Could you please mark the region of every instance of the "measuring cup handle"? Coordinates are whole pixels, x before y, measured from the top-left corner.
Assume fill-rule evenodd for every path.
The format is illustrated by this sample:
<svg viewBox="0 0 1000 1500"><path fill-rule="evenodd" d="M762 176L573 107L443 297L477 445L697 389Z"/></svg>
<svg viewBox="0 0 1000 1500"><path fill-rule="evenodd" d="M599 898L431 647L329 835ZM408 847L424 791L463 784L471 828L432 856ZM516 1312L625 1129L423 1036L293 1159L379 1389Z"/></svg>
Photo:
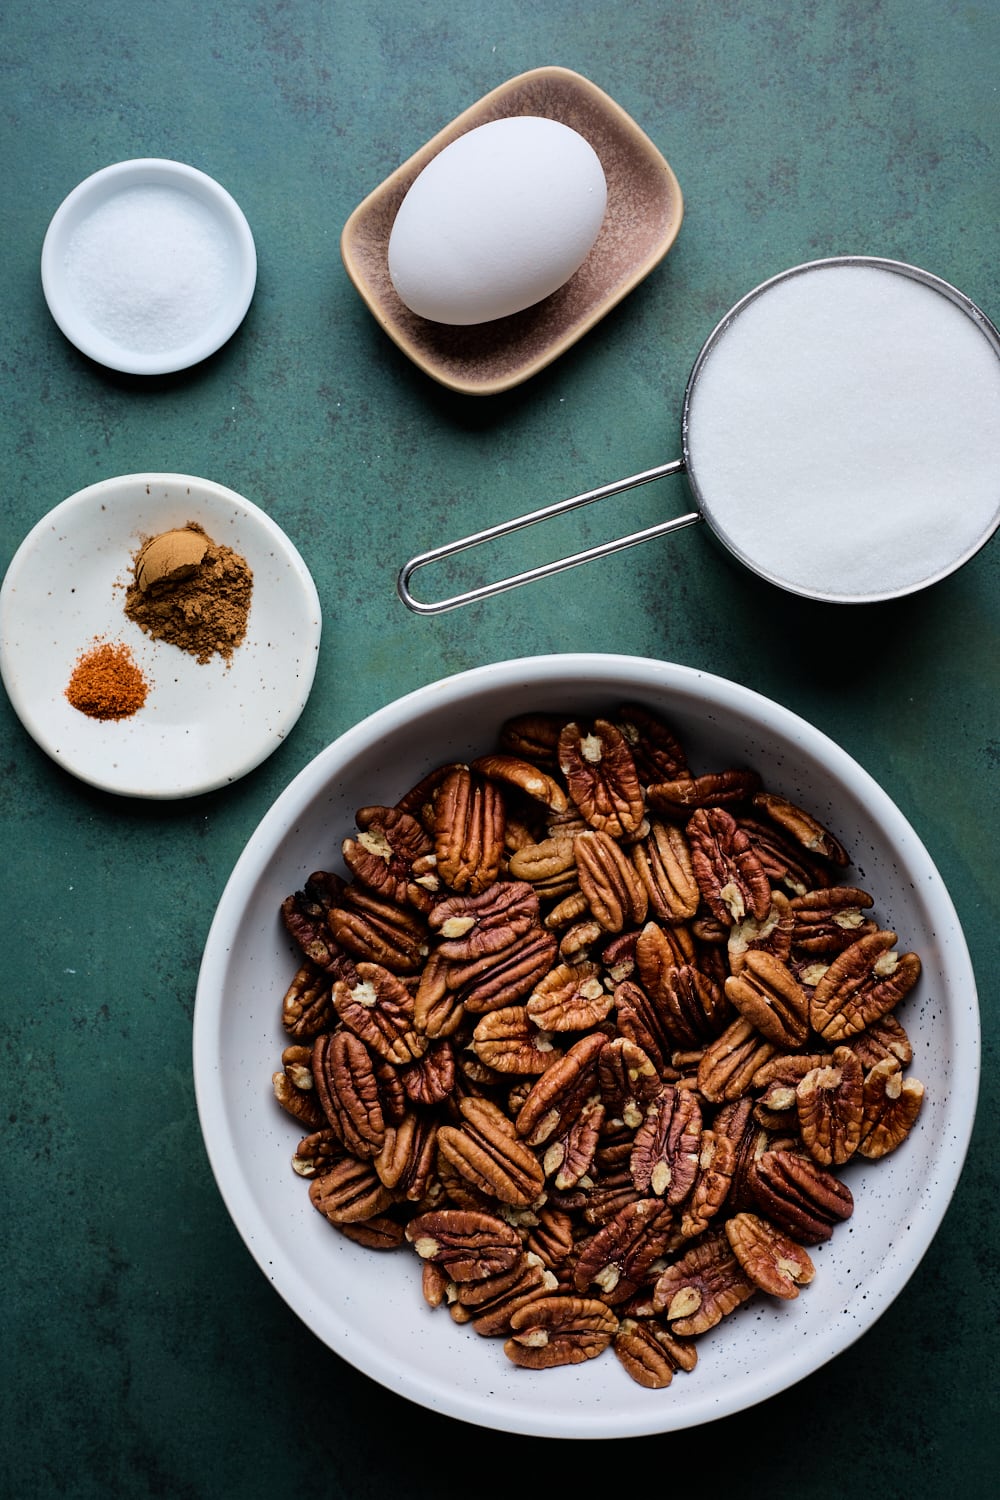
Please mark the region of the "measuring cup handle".
<svg viewBox="0 0 1000 1500"><path fill-rule="evenodd" d="M438 601L420 601L412 594L409 584L413 574L422 567L556 516L648 483L683 471L685 466L682 458L555 503L419 554L404 565L397 578L397 592L404 605L420 615L441 613L551 575L686 527L702 519L700 512L694 511L636 532Z"/></svg>

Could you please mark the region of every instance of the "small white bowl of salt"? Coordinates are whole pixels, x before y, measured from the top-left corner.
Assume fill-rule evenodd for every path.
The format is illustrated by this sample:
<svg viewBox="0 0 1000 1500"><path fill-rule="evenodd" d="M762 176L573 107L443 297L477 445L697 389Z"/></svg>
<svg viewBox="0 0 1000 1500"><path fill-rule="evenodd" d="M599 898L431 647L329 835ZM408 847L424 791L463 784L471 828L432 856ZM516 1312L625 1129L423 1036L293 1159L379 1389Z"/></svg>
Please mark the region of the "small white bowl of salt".
<svg viewBox="0 0 1000 1500"><path fill-rule="evenodd" d="M256 285L256 251L250 227L239 205L217 181L194 167L166 159L141 158L110 165L86 178L66 197L51 220L42 246L41 279L48 308L61 331L82 353L111 370L138 375L157 375L187 369L211 355L231 337L246 316Z"/></svg>

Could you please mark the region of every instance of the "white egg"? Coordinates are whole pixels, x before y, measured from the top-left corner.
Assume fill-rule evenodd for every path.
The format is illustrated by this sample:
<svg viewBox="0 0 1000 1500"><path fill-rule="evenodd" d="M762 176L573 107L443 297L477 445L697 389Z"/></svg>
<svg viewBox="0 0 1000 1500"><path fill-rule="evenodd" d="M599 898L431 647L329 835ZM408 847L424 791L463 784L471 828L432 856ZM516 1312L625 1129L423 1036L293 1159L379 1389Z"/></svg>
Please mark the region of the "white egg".
<svg viewBox="0 0 1000 1500"><path fill-rule="evenodd" d="M405 305L417 315L443 324L472 325L504 317L537 303L562 286L582 264L598 236L608 200L605 175L596 152L578 132L552 119L521 115L494 121L470 130L443 149L414 180L399 209L388 242L388 269L394 288Z"/></svg>

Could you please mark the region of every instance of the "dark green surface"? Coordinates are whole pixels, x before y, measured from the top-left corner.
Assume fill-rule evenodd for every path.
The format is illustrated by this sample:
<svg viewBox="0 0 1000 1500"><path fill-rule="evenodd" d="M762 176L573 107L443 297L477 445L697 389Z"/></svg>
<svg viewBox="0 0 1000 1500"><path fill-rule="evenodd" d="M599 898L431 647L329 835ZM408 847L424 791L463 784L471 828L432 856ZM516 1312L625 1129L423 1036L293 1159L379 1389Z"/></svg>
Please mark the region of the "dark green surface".
<svg viewBox="0 0 1000 1500"><path fill-rule="evenodd" d="M353 1L52 0L4 9L0 386L4 480L0 566L47 509L93 480L146 469L190 472L226 483L269 511L305 555L324 603L324 639L314 692L299 726L271 760L228 791L172 806L126 802L88 790L48 761L1 703L4 949L3 1495L436 1497L447 1472L469 1475L468 1493L623 1494L652 1479L656 1492L720 1495L720 1456L733 1455L742 1496L992 1495L998 1420L994 1361L997 1318L997 804L1000 552L994 543L953 579L916 600L842 612L794 601L738 570L698 529L451 615L420 620L396 601L395 571L411 554L492 521L677 456L683 384L700 345L724 311L758 281L800 261L841 252L885 255L924 265L1000 318L997 212L1000 201L1000 12L995 4L915 0L633 0L613 7L566 0ZM840 741L884 786L921 833L956 901L977 970L985 1033L979 1118L965 1173L943 1228L905 1292L866 1337L831 1365L764 1406L688 1434L597 1445L521 1440L458 1425L389 1396L323 1348L274 1295L233 1229L205 1161L191 1087L190 1030L198 963L214 908L236 856L276 794L335 735L394 696L446 674L511 655L586 648L658 656L734 678L779 700ZM552 62L587 75L631 113L672 163L686 195L685 225L669 260L574 351L516 393L483 402L453 396L428 382L383 338L339 262L339 232L354 204L453 116L509 76ZM255 232L261 271L250 315L232 343L196 372L140 382L97 369L63 340L43 304L37 264L46 224L65 193L97 167L143 154L176 157L215 175L239 200ZM580 515L557 539L576 547L689 506L679 480ZM525 537L509 558L520 566L549 552Z"/></svg>

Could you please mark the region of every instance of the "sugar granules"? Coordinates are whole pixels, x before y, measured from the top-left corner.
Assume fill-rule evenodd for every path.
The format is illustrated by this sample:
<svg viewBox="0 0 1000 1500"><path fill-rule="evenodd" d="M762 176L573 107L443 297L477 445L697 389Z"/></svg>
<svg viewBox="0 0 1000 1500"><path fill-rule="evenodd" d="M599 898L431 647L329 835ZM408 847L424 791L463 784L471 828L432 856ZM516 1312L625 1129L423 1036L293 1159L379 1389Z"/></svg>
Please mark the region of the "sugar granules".
<svg viewBox="0 0 1000 1500"><path fill-rule="evenodd" d="M986 540L1000 513L1000 357L980 322L941 291L905 273L867 263L845 263L815 266L774 283L738 311L705 358L692 387L687 422L689 465L710 522L729 547L764 576L795 590L846 599L881 597L915 588L957 565Z"/></svg>
<svg viewBox="0 0 1000 1500"><path fill-rule="evenodd" d="M130 188L96 208L74 230L67 243L64 262L68 289L94 327L121 347L146 355L184 347L200 334L223 302L230 260L226 235L205 208L183 190L155 185Z"/></svg>

